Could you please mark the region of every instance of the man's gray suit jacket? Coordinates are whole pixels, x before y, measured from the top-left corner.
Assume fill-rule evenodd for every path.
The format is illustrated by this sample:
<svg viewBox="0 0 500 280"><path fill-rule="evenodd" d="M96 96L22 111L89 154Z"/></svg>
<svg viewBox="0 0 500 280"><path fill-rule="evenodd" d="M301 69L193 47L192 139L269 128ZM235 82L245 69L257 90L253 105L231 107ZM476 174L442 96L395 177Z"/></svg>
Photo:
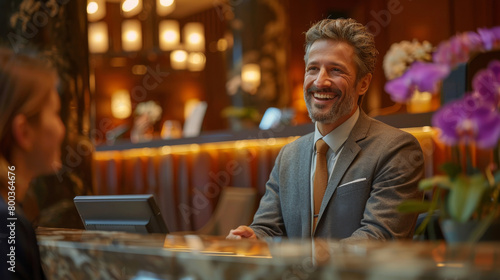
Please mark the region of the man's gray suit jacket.
<svg viewBox="0 0 500 280"><path fill-rule="evenodd" d="M423 178L423 155L419 143L412 135L368 117L362 110L359 118L345 143L329 181L322 203L314 237L342 239L395 239L412 237L417 215L401 215L396 208L399 203L407 199L421 199L422 195L418 190L418 182ZM281 236L292 238L311 238L311 184L310 180L314 133L310 133L283 147L276 160L259 207L250 226L259 238Z"/></svg>

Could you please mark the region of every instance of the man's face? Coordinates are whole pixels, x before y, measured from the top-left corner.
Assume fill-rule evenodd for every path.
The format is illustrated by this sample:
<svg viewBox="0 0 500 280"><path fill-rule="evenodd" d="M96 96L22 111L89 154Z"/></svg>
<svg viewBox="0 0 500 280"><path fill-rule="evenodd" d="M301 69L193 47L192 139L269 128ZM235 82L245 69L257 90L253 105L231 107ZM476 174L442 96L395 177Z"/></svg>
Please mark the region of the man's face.
<svg viewBox="0 0 500 280"><path fill-rule="evenodd" d="M343 42L326 39L316 41L311 45L306 63L306 67L303 90L307 108L310 116L313 121L329 124L339 121L343 122L354 113L357 107L357 99L365 92L356 82L357 67L354 59L355 55L353 47L347 43Z"/></svg>

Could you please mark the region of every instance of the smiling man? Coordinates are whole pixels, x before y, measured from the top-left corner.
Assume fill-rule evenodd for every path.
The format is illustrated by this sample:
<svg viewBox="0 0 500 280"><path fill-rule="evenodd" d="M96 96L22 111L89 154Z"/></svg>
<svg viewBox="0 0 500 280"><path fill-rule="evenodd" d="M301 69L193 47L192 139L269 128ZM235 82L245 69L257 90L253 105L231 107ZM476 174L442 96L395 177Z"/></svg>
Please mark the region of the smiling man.
<svg viewBox="0 0 500 280"><path fill-rule="evenodd" d="M373 35L361 24L352 19L325 19L312 26L306 34L304 96L310 117L315 124L315 132L306 135L283 147L277 158L258 210L251 225L231 230L227 238L232 239L284 236L292 238L320 237L350 240L365 239L387 240L412 237L417 215L400 215L395 208L403 200L422 197L417 188L418 182L423 177L423 156L418 141L411 135L370 118L360 109L359 105L370 84L378 52L375 47Z"/></svg>

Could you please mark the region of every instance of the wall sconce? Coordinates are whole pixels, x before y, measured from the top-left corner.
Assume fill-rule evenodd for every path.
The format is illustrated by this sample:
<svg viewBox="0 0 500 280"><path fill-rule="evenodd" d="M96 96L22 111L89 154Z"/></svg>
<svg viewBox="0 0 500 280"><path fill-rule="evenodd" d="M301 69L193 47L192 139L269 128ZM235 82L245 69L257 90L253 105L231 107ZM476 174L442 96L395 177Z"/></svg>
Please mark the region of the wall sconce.
<svg viewBox="0 0 500 280"><path fill-rule="evenodd" d="M194 52L190 53L187 59L187 66L189 71L201 71L204 69L206 60L204 53L200 52Z"/></svg>
<svg viewBox="0 0 500 280"><path fill-rule="evenodd" d="M105 0L88 0L87 3L87 15L88 21L93 22L97 21L101 19L105 16L106 12L106 9Z"/></svg>
<svg viewBox="0 0 500 280"><path fill-rule="evenodd" d="M122 49L125 51L139 51L142 47L142 39L141 24L139 20L126 20L122 22Z"/></svg>
<svg viewBox="0 0 500 280"><path fill-rule="evenodd" d="M88 36L89 52L94 53L102 53L107 52L109 46L109 42L107 24L104 22L100 22L96 23L89 23L88 28Z"/></svg>
<svg viewBox="0 0 500 280"><path fill-rule="evenodd" d="M174 20L164 20L159 23L159 35L160 39L159 41L161 49L167 51L175 49L179 47L180 40L179 27L179 23Z"/></svg>
<svg viewBox="0 0 500 280"><path fill-rule="evenodd" d="M143 5L142 0L122 0L121 5L121 10L124 17L130 17L134 16L138 14L142 11L142 7Z"/></svg>
<svg viewBox="0 0 500 280"><path fill-rule="evenodd" d="M193 23L188 23L184 26L183 33L185 42L185 46L187 51L192 51L203 52L205 49L205 42L204 29L203 24L195 22L191 22Z"/></svg>
<svg viewBox="0 0 500 280"><path fill-rule="evenodd" d="M241 76L242 82L241 86L243 90L252 94L256 93L257 89L260 84L261 76L260 70L260 66L257 64L244 64L241 71Z"/></svg>
<svg viewBox="0 0 500 280"><path fill-rule="evenodd" d="M131 104L130 95L128 91L126 90L118 90L112 95L111 106L112 116L118 119L123 119L128 118L131 114Z"/></svg>
<svg viewBox="0 0 500 280"><path fill-rule="evenodd" d="M156 2L157 14L160 16L165 16L169 14L175 10L175 1L173 0L156 0Z"/></svg>
<svg viewBox="0 0 500 280"><path fill-rule="evenodd" d="M187 63L187 52L183 50L176 50L170 53L170 63L172 68L176 70L181 70L186 69Z"/></svg>

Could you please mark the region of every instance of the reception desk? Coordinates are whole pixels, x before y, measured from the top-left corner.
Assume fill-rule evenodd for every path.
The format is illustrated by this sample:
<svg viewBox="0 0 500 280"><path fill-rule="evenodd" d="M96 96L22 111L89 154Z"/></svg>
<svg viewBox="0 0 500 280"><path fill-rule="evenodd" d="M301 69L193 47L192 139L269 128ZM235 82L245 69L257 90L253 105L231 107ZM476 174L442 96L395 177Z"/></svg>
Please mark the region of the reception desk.
<svg viewBox="0 0 500 280"><path fill-rule="evenodd" d="M170 231L188 231L197 230L207 223L216 206L222 189L228 186L256 189L259 197L265 193L265 185L273 168L275 159L283 146L308 133L314 131L313 123L307 125L277 128L270 130L252 130L235 133L217 133L203 135L199 137L167 140L158 140L142 143L117 143L111 146L98 146L95 155L95 194L103 195L110 194L154 194ZM435 132L431 127L402 128L417 137L424 151L426 175L431 176L437 163L436 151L439 147L435 140ZM412 123L405 123L402 125L412 125Z"/></svg>
<svg viewBox="0 0 500 280"><path fill-rule="evenodd" d="M500 243L481 243L475 246L461 245L450 246L442 242L413 242L409 241L387 242L368 241L353 243L343 243L336 240L294 240L280 239L249 241L227 240L217 237L190 235L185 236L156 234L144 235L116 232L106 232L43 228L38 228L37 233L43 267L49 279L248 279L361 279L378 280L435 279L447 280L480 279L500 279Z"/></svg>

